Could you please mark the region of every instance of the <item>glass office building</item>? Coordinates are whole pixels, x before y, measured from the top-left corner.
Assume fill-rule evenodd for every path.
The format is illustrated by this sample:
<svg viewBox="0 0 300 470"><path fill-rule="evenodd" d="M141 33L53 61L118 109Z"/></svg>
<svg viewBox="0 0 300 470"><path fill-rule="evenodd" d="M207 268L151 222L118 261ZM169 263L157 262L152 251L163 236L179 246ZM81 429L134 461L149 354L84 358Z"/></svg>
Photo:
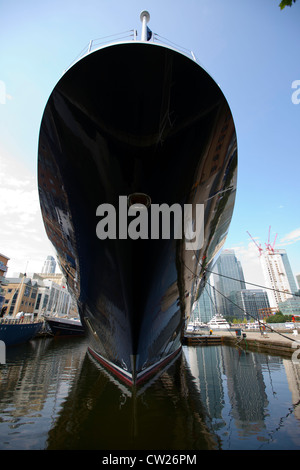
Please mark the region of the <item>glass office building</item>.
<svg viewBox="0 0 300 470"><path fill-rule="evenodd" d="M230 300L230 295L238 291L240 291L246 288L243 271L240 261L236 257L234 250L227 249L223 251L219 257L214 269L218 273L214 275L215 290L216 296L216 300L218 312L224 316L234 316L233 304Z"/></svg>

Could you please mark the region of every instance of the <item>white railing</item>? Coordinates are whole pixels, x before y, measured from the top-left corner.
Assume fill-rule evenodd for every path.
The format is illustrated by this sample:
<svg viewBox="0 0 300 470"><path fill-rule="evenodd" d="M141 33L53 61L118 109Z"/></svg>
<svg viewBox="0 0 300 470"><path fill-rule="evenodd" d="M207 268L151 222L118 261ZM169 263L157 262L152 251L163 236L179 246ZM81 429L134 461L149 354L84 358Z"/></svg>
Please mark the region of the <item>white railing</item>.
<svg viewBox="0 0 300 470"><path fill-rule="evenodd" d="M88 54L102 46L113 43L117 43L131 40L136 42L138 39L137 30L133 29L120 33L95 39L90 40L89 42L67 68L66 71L74 64L83 57ZM190 50L186 48L182 47L175 43L163 37L156 33L152 33L152 38L147 42L153 42L165 45L177 50L188 56L197 62L195 54Z"/></svg>
<svg viewBox="0 0 300 470"><path fill-rule="evenodd" d="M11 324L17 324L36 323L40 323L41 321L41 320L36 318L32 319L31 316L24 316L26 317L16 318L9 318L5 317L0 319L0 325Z"/></svg>
<svg viewBox="0 0 300 470"><path fill-rule="evenodd" d="M72 62L66 70L67 70L75 63L83 57L103 45L113 43L122 42L128 40L137 40L137 30L130 30L121 33L90 40L89 42Z"/></svg>

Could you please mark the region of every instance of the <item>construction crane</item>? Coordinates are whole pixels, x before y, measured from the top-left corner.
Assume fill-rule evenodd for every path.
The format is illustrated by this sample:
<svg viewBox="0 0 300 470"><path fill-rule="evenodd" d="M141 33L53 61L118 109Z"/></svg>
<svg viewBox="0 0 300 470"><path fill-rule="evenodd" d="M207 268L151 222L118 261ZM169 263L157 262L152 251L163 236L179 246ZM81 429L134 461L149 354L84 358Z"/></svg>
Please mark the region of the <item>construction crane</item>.
<svg viewBox="0 0 300 470"><path fill-rule="evenodd" d="M276 235L272 245L271 246L270 239L270 234L271 226L269 226L268 241L269 242L265 243L266 247L266 250L270 253L275 253L274 248L277 236L277 233ZM263 252L263 249L260 244L259 246L258 244L248 231L247 230L248 235L249 235L259 251L259 255L260 257Z"/></svg>
<svg viewBox="0 0 300 470"><path fill-rule="evenodd" d="M270 234L271 226L269 226L268 243L265 243L266 247L269 252L274 253L274 248L276 240L278 234L276 234L275 238L272 245L270 243Z"/></svg>
<svg viewBox="0 0 300 470"><path fill-rule="evenodd" d="M258 249L259 251L259 255L260 257L263 251L262 247L260 246L262 245L258 245L258 244L251 235L247 230L247 232L248 234Z"/></svg>

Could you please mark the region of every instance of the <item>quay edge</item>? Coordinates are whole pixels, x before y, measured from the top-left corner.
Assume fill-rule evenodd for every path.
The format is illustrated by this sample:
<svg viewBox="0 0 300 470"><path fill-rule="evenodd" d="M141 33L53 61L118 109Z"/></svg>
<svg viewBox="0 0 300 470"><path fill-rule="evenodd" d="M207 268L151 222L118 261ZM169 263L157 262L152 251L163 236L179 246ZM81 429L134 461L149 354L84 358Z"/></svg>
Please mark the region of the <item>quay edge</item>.
<svg viewBox="0 0 300 470"><path fill-rule="evenodd" d="M241 336L237 336L234 329L229 331L221 331L215 334L209 335L203 335L196 337L186 337L185 344L189 346L204 345L212 345L219 344L242 348L242 349L282 356L291 357L300 345L300 335L295 335L292 333L283 333L284 337L275 332L270 332L262 334L259 332L246 332Z"/></svg>

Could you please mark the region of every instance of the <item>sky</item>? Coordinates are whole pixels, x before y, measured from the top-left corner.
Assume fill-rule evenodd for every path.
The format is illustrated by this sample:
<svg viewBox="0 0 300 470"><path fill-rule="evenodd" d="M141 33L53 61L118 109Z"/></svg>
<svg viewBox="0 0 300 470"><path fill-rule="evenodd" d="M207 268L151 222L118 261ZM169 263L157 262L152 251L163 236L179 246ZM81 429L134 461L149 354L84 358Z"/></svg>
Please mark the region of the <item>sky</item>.
<svg viewBox="0 0 300 470"><path fill-rule="evenodd" d="M7 277L16 272L40 272L44 261L48 255L56 254L46 235L40 210L37 186L37 154L39 130L44 109L51 92L65 70L91 40L134 29L141 33L140 11L147 9L150 13L149 29L183 48L193 51L198 61L221 87L233 114L238 137L238 182L235 208L224 248L234 249L243 267L246 281L264 285L257 248L247 232L264 248L267 241L270 227L270 241L276 239L275 248L284 248L287 252L294 275L300 274L300 227L299 204L300 154L300 67L299 56L300 34L300 0L283 10L279 8L280 0L159 0L71 0L9 0L0 0L1 29L0 34L0 252L10 258Z"/></svg>

